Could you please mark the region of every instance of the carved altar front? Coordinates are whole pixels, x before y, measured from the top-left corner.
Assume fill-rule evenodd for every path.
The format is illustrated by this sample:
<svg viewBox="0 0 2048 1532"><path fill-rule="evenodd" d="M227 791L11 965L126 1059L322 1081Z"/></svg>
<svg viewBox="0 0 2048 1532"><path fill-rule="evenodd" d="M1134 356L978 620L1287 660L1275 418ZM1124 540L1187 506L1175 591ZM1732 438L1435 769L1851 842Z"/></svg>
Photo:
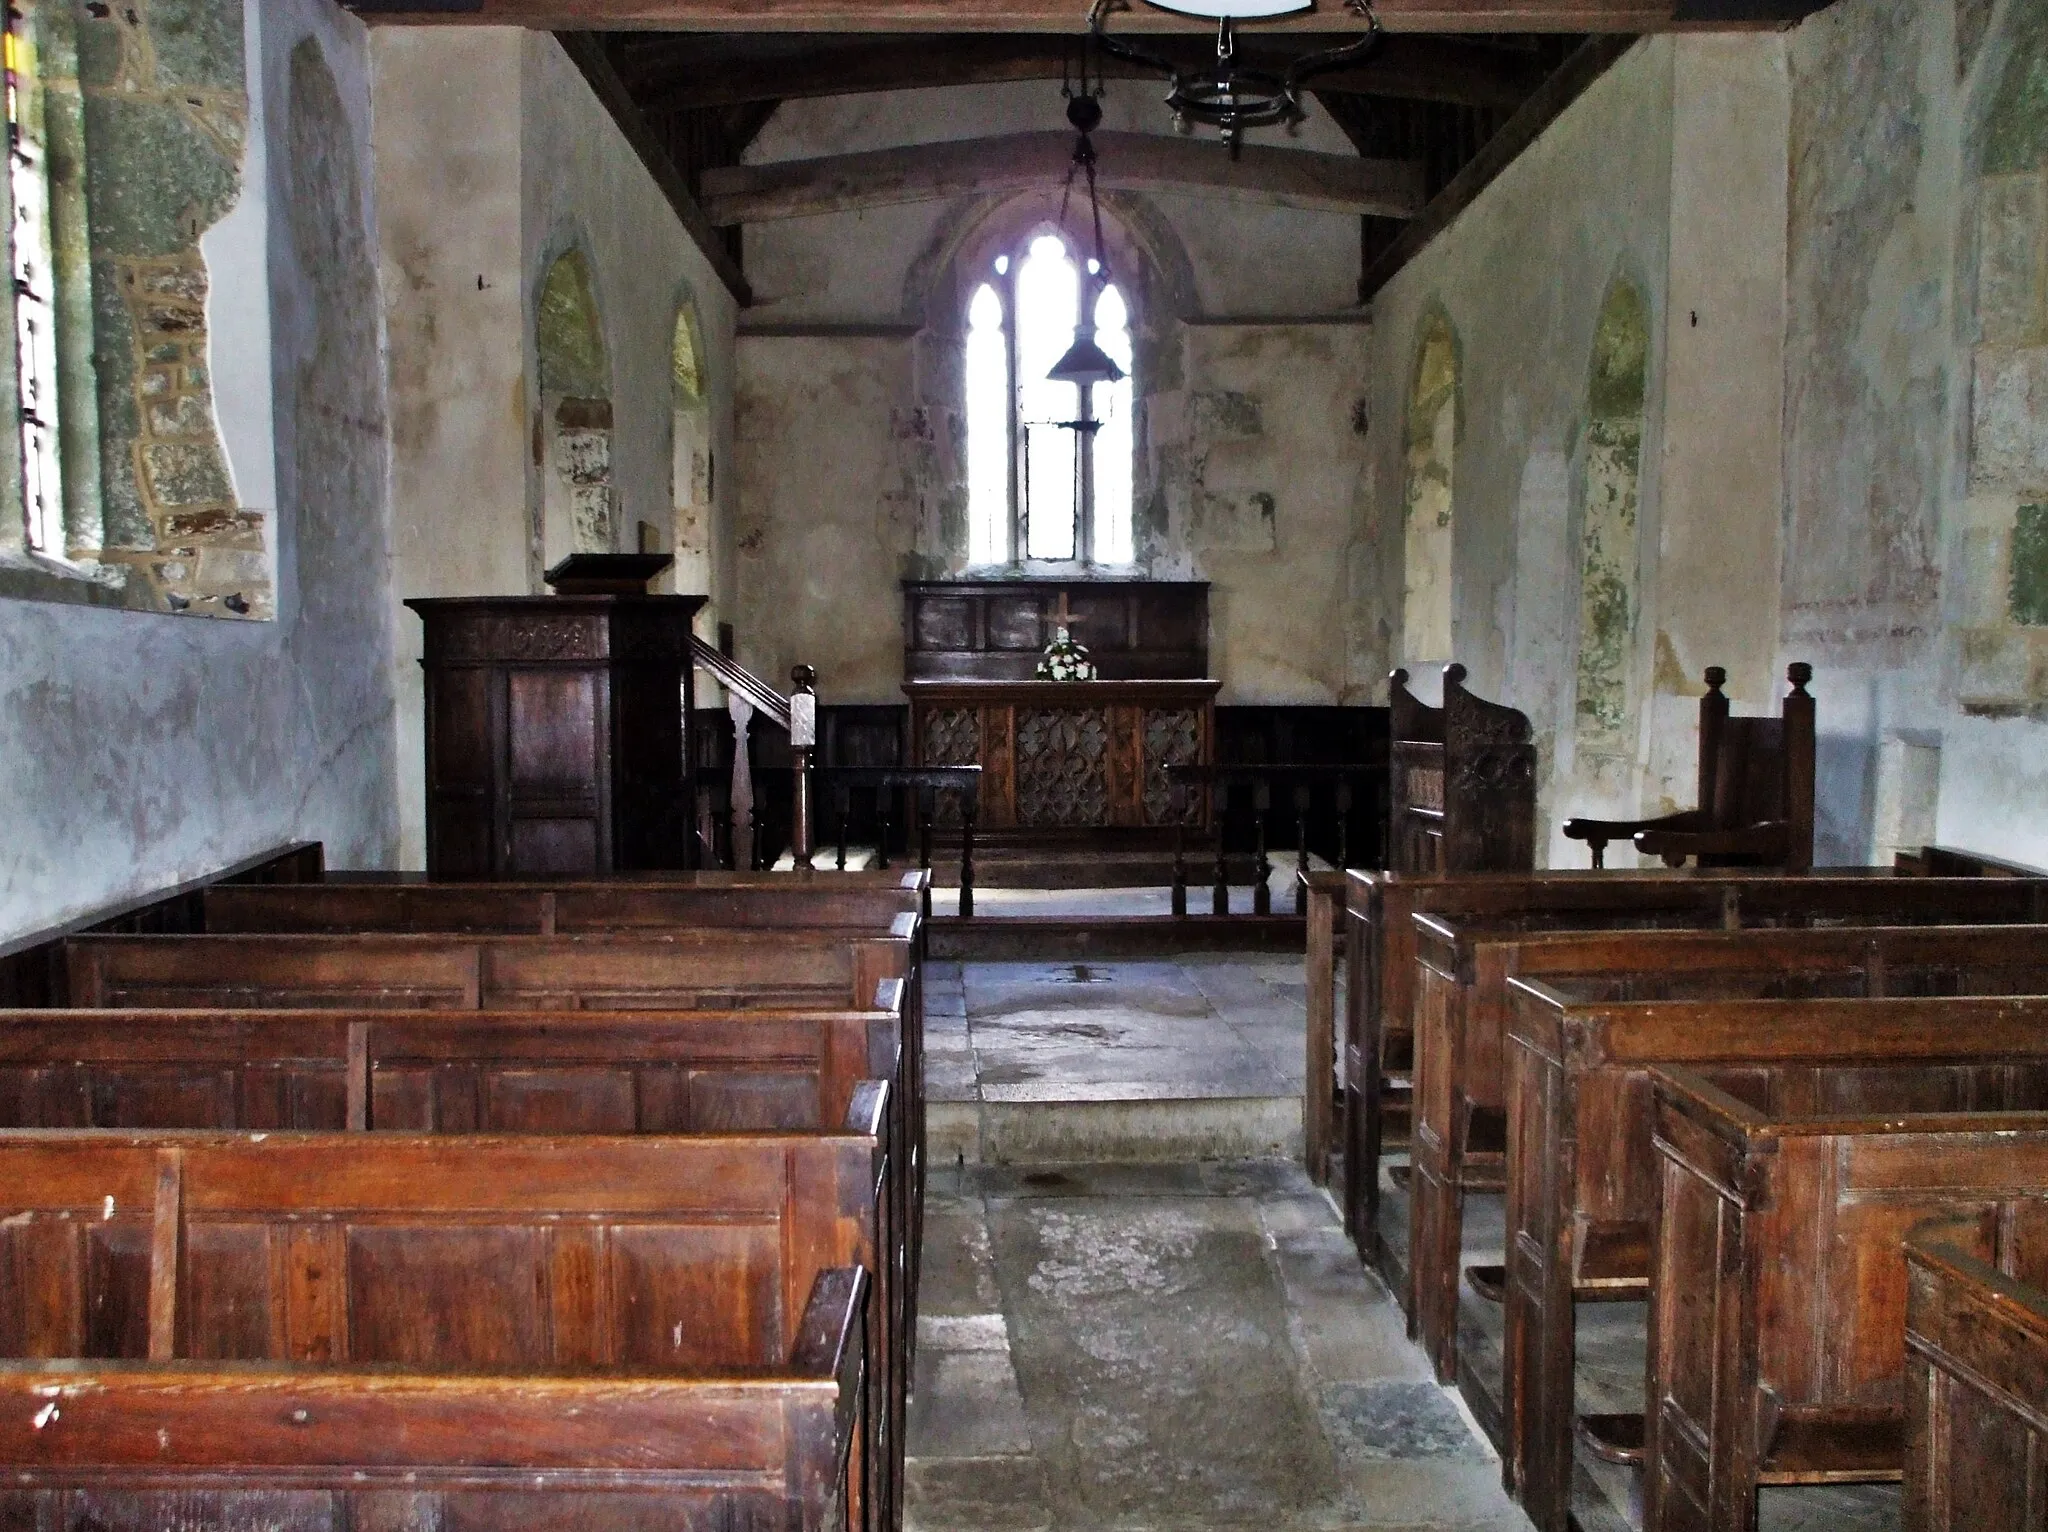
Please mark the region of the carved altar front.
<svg viewBox="0 0 2048 1532"><path fill-rule="evenodd" d="M1173 822L1166 765L1213 763L1214 699L1221 683L1212 679L1144 681L910 681L903 686L910 703L912 752L918 765L979 765L982 769L981 826L992 831L1059 840L1107 829L1158 833L1163 841ZM1198 804L1190 822L1202 823Z"/></svg>

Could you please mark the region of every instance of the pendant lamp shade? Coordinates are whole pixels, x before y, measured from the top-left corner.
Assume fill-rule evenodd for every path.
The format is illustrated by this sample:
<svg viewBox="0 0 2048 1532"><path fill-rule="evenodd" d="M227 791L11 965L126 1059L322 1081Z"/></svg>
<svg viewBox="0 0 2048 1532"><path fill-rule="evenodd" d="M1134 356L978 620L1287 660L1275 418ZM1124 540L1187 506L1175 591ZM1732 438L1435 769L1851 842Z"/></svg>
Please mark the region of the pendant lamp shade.
<svg viewBox="0 0 2048 1532"><path fill-rule="evenodd" d="M1121 381L1125 375L1121 367L1096 342L1092 329L1084 328L1077 331L1074 343L1047 374L1049 380L1084 386L1108 385Z"/></svg>

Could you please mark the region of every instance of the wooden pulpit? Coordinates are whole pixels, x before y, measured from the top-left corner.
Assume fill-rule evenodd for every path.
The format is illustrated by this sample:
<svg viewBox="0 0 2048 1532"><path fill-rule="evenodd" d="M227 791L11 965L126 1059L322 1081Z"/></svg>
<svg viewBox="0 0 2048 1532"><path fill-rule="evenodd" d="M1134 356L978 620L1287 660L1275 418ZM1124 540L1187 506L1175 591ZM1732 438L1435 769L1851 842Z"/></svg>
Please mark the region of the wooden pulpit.
<svg viewBox="0 0 2048 1532"><path fill-rule="evenodd" d="M696 865L689 723L692 702L691 623L707 597L610 593L408 600L424 624L428 873L438 879L586 877L633 871L687 869Z"/></svg>

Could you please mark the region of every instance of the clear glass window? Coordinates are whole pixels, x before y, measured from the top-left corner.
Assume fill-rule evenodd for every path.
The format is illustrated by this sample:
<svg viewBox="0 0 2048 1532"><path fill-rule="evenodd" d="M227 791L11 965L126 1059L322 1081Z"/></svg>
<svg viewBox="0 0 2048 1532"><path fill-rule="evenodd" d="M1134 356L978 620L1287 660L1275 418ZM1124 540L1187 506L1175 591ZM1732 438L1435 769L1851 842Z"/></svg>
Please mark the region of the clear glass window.
<svg viewBox="0 0 2048 1532"><path fill-rule="evenodd" d="M969 302L965 360L970 562L983 565L1024 559L1128 566L1134 559L1132 519L1135 390L1130 376L1134 361L1130 309L1116 286L1096 281L1061 235L1042 231L991 262L989 279L976 288ZM1070 347L1090 302L1098 343L1127 374L1119 383L1086 387L1051 380L1047 375Z"/></svg>
<svg viewBox="0 0 2048 1532"><path fill-rule="evenodd" d="M13 276L16 298L17 358L20 404L19 439L23 470L25 535L28 548L57 558L66 554L58 431L57 366L54 268L47 161L33 77L34 55L16 11L10 7L4 36Z"/></svg>

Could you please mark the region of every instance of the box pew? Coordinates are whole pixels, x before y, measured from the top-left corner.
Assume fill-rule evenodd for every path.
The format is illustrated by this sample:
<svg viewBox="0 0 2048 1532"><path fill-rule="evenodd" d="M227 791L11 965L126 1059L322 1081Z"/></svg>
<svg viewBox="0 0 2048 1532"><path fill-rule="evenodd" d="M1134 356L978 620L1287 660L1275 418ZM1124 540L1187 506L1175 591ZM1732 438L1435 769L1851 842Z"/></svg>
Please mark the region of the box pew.
<svg viewBox="0 0 2048 1532"><path fill-rule="evenodd" d="M1971 924L2048 923L2048 879L1918 878L1883 869L1841 869L1795 877L1774 873L1718 869L1651 872L1578 872L1419 878L1363 870L1349 873L1346 920L1347 996L1343 1050L1345 1093L1344 1207L1348 1229L1369 1264L1388 1266L1377 1226L1384 1109L1406 1110L1413 1065L1413 1027L1418 979L1415 915L1425 914L1560 928L1753 927L1840 924Z"/></svg>
<svg viewBox="0 0 2048 1532"><path fill-rule="evenodd" d="M2048 1241L2048 1061L1982 1059L1935 1069L1922 1060L1885 1066L1750 1062L1737 1070L1657 1069L1653 1080L1660 1187L1651 1290L1646 1432L1646 1526L1654 1532L1753 1532L1761 1485L1899 1481L1904 1466L1905 1235L1928 1220L1964 1218L1963 1251L2007 1271L2037 1262Z"/></svg>
<svg viewBox="0 0 2048 1532"><path fill-rule="evenodd" d="M1765 1069L1824 1063L1837 1097L1853 1091L1858 1066L1886 1092L1904 1072L1941 1108L2002 1103L2014 1072L2048 1078L2048 999L2003 997L1780 1001L1613 998L1615 991L1653 987L1642 982L1524 976L1511 981L1510 1107L1503 1458L1505 1476L1538 1527L1553 1532L1566 1526L1572 1470L1577 1302L1642 1301L1648 1294L1659 1168L1653 1140L1651 1070L1674 1064L1737 1080L1751 1063ZM1921 977L1940 974L1942 941L1953 947L1963 933L1929 930L1868 933L1904 967L1922 957ZM1844 933L1677 934L1658 938L1676 971L1686 963L1683 944L1830 942ZM1583 1427L1610 1454L1641 1445L1642 1422L1631 1417L1589 1419ZM1992 967L1954 969L1996 988L2003 980L1992 951Z"/></svg>
<svg viewBox="0 0 2048 1532"><path fill-rule="evenodd" d="M1463 1199L1467 1191L1501 1191L1506 1187L1508 976L1605 976L1611 998L1783 999L1898 995L2048 993L2048 926L1898 927L1845 924L1813 929L1766 928L1732 933L1626 929L1552 932L1546 915L1508 923L1416 915L1417 954L1415 1080L1408 1306L1415 1327L1445 1382L1455 1376L1457 1294ZM1916 901L1906 897L1876 911L1914 915ZM1806 907L1817 911L1826 901L1817 895ZM1861 920L1865 905L1843 919Z"/></svg>
<svg viewBox="0 0 2048 1532"><path fill-rule="evenodd" d="M1906 1532L2037 1532L2048 1523L2048 1284L2048 1254L2028 1251L2017 1274L2004 1272L1954 1247L1945 1228L1933 1225L1908 1237L1905 1381L1907 1436L1903 1524Z"/></svg>
<svg viewBox="0 0 2048 1532"><path fill-rule="evenodd" d="M288 885L213 887L204 896L204 929L211 934L398 932L440 932L551 935L658 928L877 927L885 934L898 914L919 914L929 873L915 871L873 876L854 874L815 877L704 875L679 881L630 880L545 885L346 880Z"/></svg>
<svg viewBox="0 0 2048 1532"><path fill-rule="evenodd" d="M878 1140L870 1135L629 1139L292 1135L0 1133L0 1238L16 1280L0 1293L1 1513L12 1523L148 1530L198 1519L219 1527L721 1528L735 1525L847 1529L881 1526L865 1343Z"/></svg>

